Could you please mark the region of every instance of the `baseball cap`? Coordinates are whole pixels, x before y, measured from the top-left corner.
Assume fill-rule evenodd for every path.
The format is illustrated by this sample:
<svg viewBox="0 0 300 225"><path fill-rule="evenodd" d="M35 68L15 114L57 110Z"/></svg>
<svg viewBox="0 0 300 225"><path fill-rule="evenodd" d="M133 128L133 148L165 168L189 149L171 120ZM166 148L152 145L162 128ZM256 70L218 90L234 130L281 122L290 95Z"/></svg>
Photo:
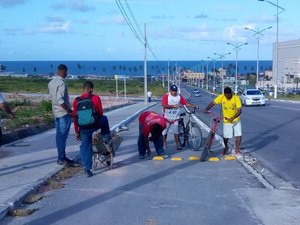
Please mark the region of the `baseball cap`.
<svg viewBox="0 0 300 225"><path fill-rule="evenodd" d="M177 91L178 90L177 86L173 84L172 86L171 84L170 90L173 91Z"/></svg>

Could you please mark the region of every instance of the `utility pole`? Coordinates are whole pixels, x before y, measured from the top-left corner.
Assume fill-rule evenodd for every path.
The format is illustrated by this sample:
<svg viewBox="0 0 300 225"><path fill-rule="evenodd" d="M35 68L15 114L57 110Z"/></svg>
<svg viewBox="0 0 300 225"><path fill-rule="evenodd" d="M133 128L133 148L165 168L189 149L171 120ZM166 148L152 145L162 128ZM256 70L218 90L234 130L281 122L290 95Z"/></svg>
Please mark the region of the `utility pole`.
<svg viewBox="0 0 300 225"><path fill-rule="evenodd" d="M147 45L146 28L146 22L144 25L144 47L145 45L144 54L144 103L146 107L148 103L147 102Z"/></svg>

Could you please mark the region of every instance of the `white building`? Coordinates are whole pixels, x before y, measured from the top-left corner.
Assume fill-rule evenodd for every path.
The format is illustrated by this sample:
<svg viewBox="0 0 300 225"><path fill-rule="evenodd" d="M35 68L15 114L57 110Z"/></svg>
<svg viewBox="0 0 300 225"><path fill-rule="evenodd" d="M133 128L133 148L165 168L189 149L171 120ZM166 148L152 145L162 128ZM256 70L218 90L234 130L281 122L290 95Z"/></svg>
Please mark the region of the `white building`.
<svg viewBox="0 0 300 225"><path fill-rule="evenodd" d="M281 42L278 43L278 77L277 82L278 88L286 88L284 87L290 88L295 87L294 79L297 77L300 78L300 39L296 39L298 40L293 40ZM273 76L275 79L276 69L276 43L274 43L273 48Z"/></svg>

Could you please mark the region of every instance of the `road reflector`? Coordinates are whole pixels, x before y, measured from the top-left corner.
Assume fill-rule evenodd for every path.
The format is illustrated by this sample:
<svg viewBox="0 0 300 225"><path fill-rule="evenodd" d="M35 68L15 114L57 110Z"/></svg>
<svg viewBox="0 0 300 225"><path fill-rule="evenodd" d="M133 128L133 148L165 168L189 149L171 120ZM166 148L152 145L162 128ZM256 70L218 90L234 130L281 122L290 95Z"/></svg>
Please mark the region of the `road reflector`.
<svg viewBox="0 0 300 225"><path fill-rule="evenodd" d="M164 160L164 157L160 156L154 156L152 160L160 161Z"/></svg>
<svg viewBox="0 0 300 225"><path fill-rule="evenodd" d="M225 156L225 158L223 159L228 160L236 160L236 157L232 155L228 155L230 156Z"/></svg>
<svg viewBox="0 0 300 225"><path fill-rule="evenodd" d="M172 157L171 160L174 161L182 161L184 159L180 157Z"/></svg>
<svg viewBox="0 0 300 225"><path fill-rule="evenodd" d="M199 156L191 156L190 155L189 160L193 161L197 161L201 159L200 158Z"/></svg>
<svg viewBox="0 0 300 225"><path fill-rule="evenodd" d="M219 161L221 160L217 157L210 157L208 161L211 161L216 162L214 161Z"/></svg>

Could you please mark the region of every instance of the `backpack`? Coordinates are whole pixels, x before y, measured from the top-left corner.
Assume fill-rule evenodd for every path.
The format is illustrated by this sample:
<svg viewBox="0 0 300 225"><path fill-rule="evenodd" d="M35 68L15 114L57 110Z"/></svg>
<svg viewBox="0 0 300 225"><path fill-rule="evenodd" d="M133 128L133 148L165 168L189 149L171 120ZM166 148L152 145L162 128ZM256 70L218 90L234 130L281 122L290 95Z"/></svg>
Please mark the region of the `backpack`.
<svg viewBox="0 0 300 225"><path fill-rule="evenodd" d="M76 115L79 128L86 129L93 128L97 128L98 116L98 115L95 109L93 102L91 101L92 95L89 95L88 98L84 99L80 97L77 97L76 99L78 103L77 107L77 111Z"/></svg>

